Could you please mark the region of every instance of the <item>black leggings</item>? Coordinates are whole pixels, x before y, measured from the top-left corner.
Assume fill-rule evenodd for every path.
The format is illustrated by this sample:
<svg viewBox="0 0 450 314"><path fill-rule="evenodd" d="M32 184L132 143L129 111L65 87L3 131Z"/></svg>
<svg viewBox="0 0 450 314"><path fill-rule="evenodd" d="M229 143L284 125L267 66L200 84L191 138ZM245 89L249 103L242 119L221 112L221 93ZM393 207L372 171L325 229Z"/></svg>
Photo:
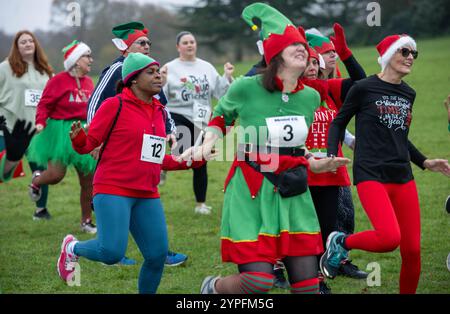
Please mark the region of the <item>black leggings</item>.
<svg viewBox="0 0 450 314"><path fill-rule="evenodd" d="M200 129L196 128L192 122L191 122L182 115L171 113L172 118L174 121L177 128L177 139L178 145L175 150L174 154L181 154L185 150L194 145L195 141L200 133ZM205 164L201 167L193 169L193 185L196 201L200 203L204 203L206 199L206 195L208 179L207 174L207 165Z"/></svg>
<svg viewBox="0 0 450 314"><path fill-rule="evenodd" d="M318 262L315 256L289 256L282 259L283 264L284 264L288 274L289 282L292 284L309 279L317 277L318 267ZM238 269L240 273L245 272L262 272L270 274L273 274L273 265L269 263L265 262L255 262L251 263L238 265Z"/></svg>
<svg viewBox="0 0 450 314"><path fill-rule="evenodd" d="M310 191L316 211L318 218L320 226L324 249L326 249L326 241L330 233L336 230L337 220L338 206L339 186L309 186ZM321 254L316 257L320 260Z"/></svg>

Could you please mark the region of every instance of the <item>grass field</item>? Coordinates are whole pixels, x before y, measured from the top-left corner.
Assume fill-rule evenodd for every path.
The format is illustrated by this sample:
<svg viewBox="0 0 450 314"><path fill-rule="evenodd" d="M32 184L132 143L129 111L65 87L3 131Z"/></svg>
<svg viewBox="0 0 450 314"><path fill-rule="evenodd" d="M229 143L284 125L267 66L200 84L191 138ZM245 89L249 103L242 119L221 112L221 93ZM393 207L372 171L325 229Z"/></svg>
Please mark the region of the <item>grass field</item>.
<svg viewBox="0 0 450 314"><path fill-rule="evenodd" d="M56 272L56 263L62 238L70 232L83 241L92 237L79 231L79 189L75 171L71 168L62 183L50 187L48 207L53 217L50 221L32 221L33 206L26 193L31 175L27 168L27 176L0 186L0 289L4 293L136 293L139 267L107 266L81 258L81 287L69 287L60 280ZM167 294L198 293L201 281L206 275L215 274L228 275L237 271L234 265L221 263L220 248L220 224L223 195L222 188L229 166L229 162L210 162L207 203L213 207L213 213L209 216L196 215L193 210L195 203L192 187L192 171L169 173L167 182L161 189L161 196L164 204L168 226L170 249L189 255L186 266L165 269L158 292ZM448 60L450 48L450 38L419 41L420 55L407 81L417 92L410 139L426 156L450 159L450 136L447 130L447 120L442 100L450 93L450 64ZM422 272L418 293L450 293L450 273L446 267L446 259L450 251L450 215L444 211L444 201L450 193L450 180L442 175L423 171L413 166L421 203L422 216ZM372 294L387 293L397 293L400 262L399 249L391 253L377 254L355 251L350 254L355 263L364 269L371 262L378 262L381 267L381 287L368 287L366 282L342 278L329 281L334 293ZM374 48L354 49L354 54L369 75L380 69L376 62L377 55ZM368 229L370 225L360 205L354 187L353 194L356 210L356 231ZM140 265L143 260L131 236L127 256L137 259ZM236 65L237 74L243 74L251 67L250 63ZM272 293L287 293L283 290L274 289ZM349 128L353 130L352 122Z"/></svg>

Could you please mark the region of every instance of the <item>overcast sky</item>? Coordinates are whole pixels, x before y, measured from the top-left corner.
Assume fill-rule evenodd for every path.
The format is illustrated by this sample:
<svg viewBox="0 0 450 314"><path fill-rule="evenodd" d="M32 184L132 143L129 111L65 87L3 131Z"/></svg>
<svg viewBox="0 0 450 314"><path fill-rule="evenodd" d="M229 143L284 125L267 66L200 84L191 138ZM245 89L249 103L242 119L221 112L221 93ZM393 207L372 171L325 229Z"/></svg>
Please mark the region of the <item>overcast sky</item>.
<svg viewBox="0 0 450 314"><path fill-rule="evenodd" d="M49 28L51 0L8 0L3 2L2 0L0 14L0 30L1 30L9 34L13 34L22 29L27 29L31 31L36 31L37 29L48 30ZM169 8L172 4L177 5L183 4L183 5L196 3L196 0L134 0L140 3L153 3L163 5Z"/></svg>

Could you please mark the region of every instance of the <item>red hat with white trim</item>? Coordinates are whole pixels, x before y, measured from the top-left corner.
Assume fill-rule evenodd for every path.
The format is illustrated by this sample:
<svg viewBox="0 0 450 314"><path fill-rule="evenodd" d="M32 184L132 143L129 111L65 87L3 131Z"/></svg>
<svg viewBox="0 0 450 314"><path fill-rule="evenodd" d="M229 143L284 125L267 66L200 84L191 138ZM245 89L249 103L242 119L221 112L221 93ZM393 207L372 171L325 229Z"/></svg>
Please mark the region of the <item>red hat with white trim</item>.
<svg viewBox="0 0 450 314"><path fill-rule="evenodd" d="M415 50L417 49L417 45L413 38L405 34L400 35L391 35L384 38L376 47L380 55L378 62L381 66L383 72L391 59L398 49L405 47L409 47Z"/></svg>
<svg viewBox="0 0 450 314"><path fill-rule="evenodd" d="M69 71L84 54L90 54L91 50L86 44L77 40L74 40L74 41L62 49L62 51L64 54L64 67L66 71Z"/></svg>

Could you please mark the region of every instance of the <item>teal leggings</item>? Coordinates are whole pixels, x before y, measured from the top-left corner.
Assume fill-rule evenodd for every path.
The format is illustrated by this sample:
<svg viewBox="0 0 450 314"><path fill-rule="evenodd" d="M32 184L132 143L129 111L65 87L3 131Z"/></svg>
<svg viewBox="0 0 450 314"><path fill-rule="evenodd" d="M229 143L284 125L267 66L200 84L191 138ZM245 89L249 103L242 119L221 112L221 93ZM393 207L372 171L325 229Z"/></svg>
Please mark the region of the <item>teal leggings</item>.
<svg viewBox="0 0 450 314"><path fill-rule="evenodd" d="M161 279L168 250L167 230L164 213L160 199L136 198L104 194L96 194L93 199L97 225L97 237L91 240L79 242L74 246L74 253L94 261L99 261L110 265L119 262L125 255L128 239L128 231L130 231L144 258L144 262L141 268L138 283L139 293L156 293Z"/></svg>

